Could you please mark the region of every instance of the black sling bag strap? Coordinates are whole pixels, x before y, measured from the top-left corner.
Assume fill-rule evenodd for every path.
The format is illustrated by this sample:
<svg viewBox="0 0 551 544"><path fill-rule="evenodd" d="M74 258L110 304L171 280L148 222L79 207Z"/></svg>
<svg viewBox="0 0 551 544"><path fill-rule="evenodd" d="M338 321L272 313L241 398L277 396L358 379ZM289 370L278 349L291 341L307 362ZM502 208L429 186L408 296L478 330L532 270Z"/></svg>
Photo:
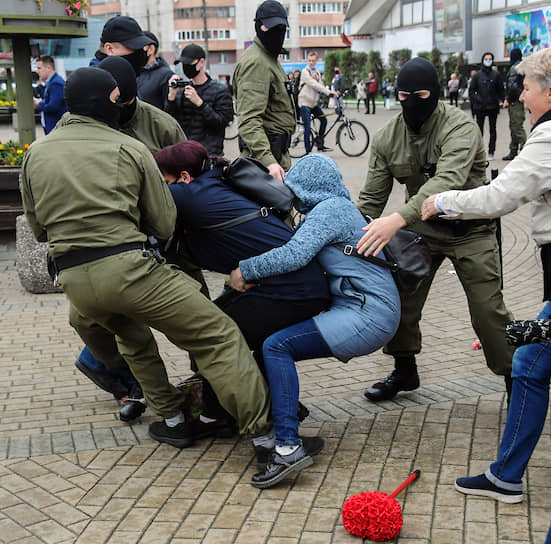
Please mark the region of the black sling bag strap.
<svg viewBox="0 0 551 544"><path fill-rule="evenodd" d="M342 244L333 244L333 246L342 251L345 255L357 257L377 265L388 269L394 272L398 271L399 265L395 262L390 262L384 259L370 255L367 256L362 254L359 254L357 248L352 245L348 244Z"/></svg>
<svg viewBox="0 0 551 544"><path fill-rule="evenodd" d="M271 208L263 207L258 210L233 219L222 222L214 225L202 226L197 229L198 230L208 231L213 230L221 230L233 227L252 220L261 217L267 217L271 212Z"/></svg>

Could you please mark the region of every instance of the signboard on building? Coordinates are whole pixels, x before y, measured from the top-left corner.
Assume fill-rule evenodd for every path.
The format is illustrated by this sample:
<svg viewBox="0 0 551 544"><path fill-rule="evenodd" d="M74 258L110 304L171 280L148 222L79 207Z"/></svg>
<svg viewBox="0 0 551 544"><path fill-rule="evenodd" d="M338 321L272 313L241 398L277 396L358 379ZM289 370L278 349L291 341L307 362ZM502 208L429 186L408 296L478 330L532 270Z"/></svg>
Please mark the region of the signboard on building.
<svg viewBox="0 0 551 544"><path fill-rule="evenodd" d="M504 42L504 56L509 58L511 49L520 48L524 57L550 46L551 41L550 37L551 25L551 7L549 7L529 12L513 14L505 16Z"/></svg>
<svg viewBox="0 0 551 544"><path fill-rule="evenodd" d="M449 53L465 51L472 49L472 0L436 0L433 4L434 8L433 17L433 39L434 47L445 53Z"/></svg>

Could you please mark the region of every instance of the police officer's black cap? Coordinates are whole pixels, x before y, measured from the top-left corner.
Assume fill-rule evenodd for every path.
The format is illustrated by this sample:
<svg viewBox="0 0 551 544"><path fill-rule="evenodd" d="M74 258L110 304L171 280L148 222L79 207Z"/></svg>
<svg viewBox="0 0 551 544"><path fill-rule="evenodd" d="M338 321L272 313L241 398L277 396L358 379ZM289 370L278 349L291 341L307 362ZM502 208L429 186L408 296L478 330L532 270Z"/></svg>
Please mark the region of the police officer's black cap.
<svg viewBox="0 0 551 544"><path fill-rule="evenodd" d="M273 26L282 25L289 26L285 9L281 3L275 0L265 0L257 9L255 17L255 22L260 23L269 29L275 27Z"/></svg>
<svg viewBox="0 0 551 544"><path fill-rule="evenodd" d="M192 64L194 60L198 60L206 57L204 49L198 45L194 44L190 44L185 47L182 51L179 59L175 61L175 65L181 62L183 64Z"/></svg>
<svg viewBox="0 0 551 544"><path fill-rule="evenodd" d="M148 43L155 45L156 49L160 48L159 47L159 42L157 37L153 32L149 31L144 31L144 35L148 38L149 38L150 42Z"/></svg>
<svg viewBox="0 0 551 544"><path fill-rule="evenodd" d="M133 50L137 50L142 48L147 45L149 45L154 42L145 35L141 28L135 19L127 16L117 16L108 20L105 25L100 39L102 43L119 43Z"/></svg>

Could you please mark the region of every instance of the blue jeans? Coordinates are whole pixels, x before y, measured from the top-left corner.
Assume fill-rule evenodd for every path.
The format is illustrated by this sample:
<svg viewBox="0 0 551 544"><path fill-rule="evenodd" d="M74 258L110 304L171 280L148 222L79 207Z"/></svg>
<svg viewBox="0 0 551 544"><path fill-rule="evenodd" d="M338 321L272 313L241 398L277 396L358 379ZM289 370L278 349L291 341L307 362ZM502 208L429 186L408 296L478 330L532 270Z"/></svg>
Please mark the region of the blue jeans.
<svg viewBox="0 0 551 544"><path fill-rule="evenodd" d="M486 472L487 478L499 487L513 491L522 491L522 477L531 456L542 433L547 413L549 398L549 388L551 377L551 342L545 341L540 343L521 346L514 353L512 370L513 386L509 410L503 436L500 445L498 458ZM551 302L547 302L538 318L543 319L551 319Z"/></svg>
<svg viewBox="0 0 551 544"><path fill-rule="evenodd" d="M331 356L331 350L321 335L314 322L310 319L277 332L266 339L262 349L265 367L270 387L272 399L272 414L276 439L276 445L300 445L298 430L299 421L297 416L299 395L299 381L295 361Z"/></svg>
<svg viewBox="0 0 551 544"><path fill-rule="evenodd" d="M322 109L319 105L317 105L313 108L305 106L301 106L300 110L304 128L304 137L306 154L310 152L312 148L311 127L311 115L320 120L319 142L316 142L319 147L324 145L324 137L327 124L327 120Z"/></svg>
<svg viewBox="0 0 551 544"><path fill-rule="evenodd" d="M544 544L551 544L551 525L550 527Z"/></svg>

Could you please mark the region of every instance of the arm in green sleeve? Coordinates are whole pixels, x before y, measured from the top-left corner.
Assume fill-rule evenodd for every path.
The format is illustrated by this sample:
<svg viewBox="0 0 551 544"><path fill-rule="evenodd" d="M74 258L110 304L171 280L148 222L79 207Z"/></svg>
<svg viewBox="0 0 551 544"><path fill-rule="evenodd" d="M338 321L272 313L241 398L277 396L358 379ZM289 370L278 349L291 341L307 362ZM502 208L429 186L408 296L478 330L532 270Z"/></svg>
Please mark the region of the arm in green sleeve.
<svg viewBox="0 0 551 544"><path fill-rule="evenodd" d="M364 216L368 216L375 219L381 215L392 190L393 182L393 177L388 166L386 159L379 151L378 146L376 141L374 141L369 162L369 168L366 181L358 197L357 207Z"/></svg>
<svg viewBox="0 0 551 544"><path fill-rule="evenodd" d="M19 180L20 182L20 189L22 196L22 200L25 216L36 240L40 242L47 242L47 234L45 229L37 222L33 197L29 178L28 180L27 162L30 156L29 152L23 162Z"/></svg>
<svg viewBox="0 0 551 544"><path fill-rule="evenodd" d="M239 76L239 84L236 99L236 108L239 124L239 133L249 150L251 156L266 166L277 162L270 149L270 145L265 131L262 117L266 110L268 104L270 85L270 79L266 77L266 70L270 69L258 63L243 67Z"/></svg>
<svg viewBox="0 0 551 544"><path fill-rule="evenodd" d="M144 233L148 235L153 235L162 240L168 239L174 233L177 212L172 196L152 156L148 153L144 153L142 157L143 178L139 206L141 214L141 228Z"/></svg>
<svg viewBox="0 0 551 544"><path fill-rule="evenodd" d="M463 190L479 149L480 133L473 124L467 122L460 126L450 127L449 132L442 136L441 154L437 163L435 175L422 185L417 193L409 199L407 203L398 210L399 214L410 224L421 220L421 208L424 201L430 195L450 190Z"/></svg>

